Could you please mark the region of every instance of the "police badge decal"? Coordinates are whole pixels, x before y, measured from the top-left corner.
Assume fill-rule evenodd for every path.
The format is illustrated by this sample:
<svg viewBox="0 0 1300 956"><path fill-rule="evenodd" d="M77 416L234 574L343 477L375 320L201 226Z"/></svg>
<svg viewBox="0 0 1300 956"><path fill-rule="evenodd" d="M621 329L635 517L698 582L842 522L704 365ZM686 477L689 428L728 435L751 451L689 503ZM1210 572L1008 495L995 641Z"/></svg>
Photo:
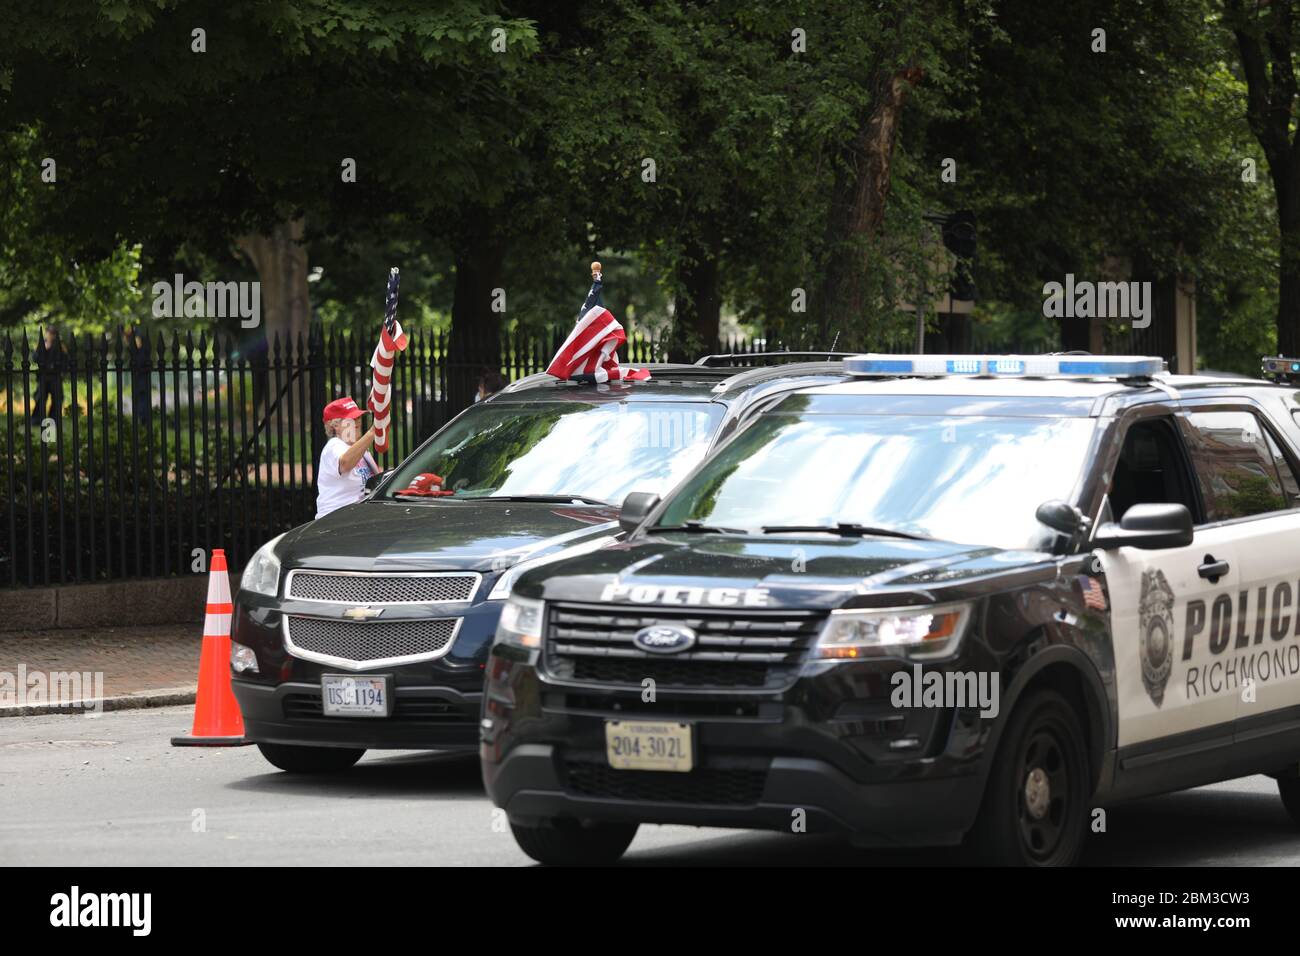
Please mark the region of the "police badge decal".
<svg viewBox="0 0 1300 956"><path fill-rule="evenodd" d="M1144 571L1142 576L1139 609L1139 651L1143 683L1155 706L1162 707L1165 688L1172 670L1173 652L1173 620L1174 594L1162 572L1157 569Z"/></svg>

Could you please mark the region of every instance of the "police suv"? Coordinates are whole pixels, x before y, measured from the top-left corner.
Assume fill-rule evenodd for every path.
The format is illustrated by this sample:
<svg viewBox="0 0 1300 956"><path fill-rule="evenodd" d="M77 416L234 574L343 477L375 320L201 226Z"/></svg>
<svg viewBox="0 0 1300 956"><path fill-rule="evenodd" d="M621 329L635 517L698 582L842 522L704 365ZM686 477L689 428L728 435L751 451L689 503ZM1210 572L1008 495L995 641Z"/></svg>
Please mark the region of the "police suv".
<svg viewBox="0 0 1300 956"><path fill-rule="evenodd" d="M745 426L662 501L630 495L619 520L634 531L622 542L524 573L505 606L488 665L481 745L485 783L525 852L544 863L602 862L621 856L642 822L843 833L860 845L971 844L990 863L1064 866L1079 859L1094 807L1259 772L1275 776L1291 818L1300 821L1300 397L1296 387L1222 376L1169 376L1158 358L1073 356L865 356L845 360L854 380L788 392Z"/></svg>
<svg viewBox="0 0 1300 956"><path fill-rule="evenodd" d="M233 686L249 738L273 765L290 772L346 770L369 748L471 749L476 748L483 670L504 598L517 574L546 559L599 546L619 536L616 502L635 490L666 491L762 404L799 385L843 379L838 361L792 362L790 353L770 356L713 357L724 363L776 361L787 363L747 368L707 365L651 365L652 380L633 385L562 382L546 374L525 378L457 416L379 482L368 499L294 529L262 546L244 570L232 621ZM417 479L432 474L441 478L443 491Z"/></svg>

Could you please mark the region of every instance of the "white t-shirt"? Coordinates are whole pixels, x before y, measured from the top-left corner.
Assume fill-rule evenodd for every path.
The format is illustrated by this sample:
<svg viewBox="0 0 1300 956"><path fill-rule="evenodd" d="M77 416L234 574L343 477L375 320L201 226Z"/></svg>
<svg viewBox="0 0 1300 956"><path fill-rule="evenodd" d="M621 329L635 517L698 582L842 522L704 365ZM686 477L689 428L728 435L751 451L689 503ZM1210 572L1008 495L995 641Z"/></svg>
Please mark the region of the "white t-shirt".
<svg viewBox="0 0 1300 956"><path fill-rule="evenodd" d="M318 469L318 493L316 519L320 518L335 510L361 500L366 480L379 469L367 452L349 473L339 474L339 458L349 449L350 445L337 436L329 439L323 449Z"/></svg>

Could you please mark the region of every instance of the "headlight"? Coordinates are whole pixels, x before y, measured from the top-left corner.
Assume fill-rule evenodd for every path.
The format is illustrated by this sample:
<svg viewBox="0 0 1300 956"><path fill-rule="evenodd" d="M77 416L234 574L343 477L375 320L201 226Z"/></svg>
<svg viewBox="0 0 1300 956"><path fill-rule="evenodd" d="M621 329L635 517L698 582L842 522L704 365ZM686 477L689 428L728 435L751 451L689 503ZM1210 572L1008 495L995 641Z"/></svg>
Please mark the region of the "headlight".
<svg viewBox="0 0 1300 956"><path fill-rule="evenodd" d="M495 643L530 650L540 648L544 609L544 602L516 597L509 597L503 606L495 637Z"/></svg>
<svg viewBox="0 0 1300 956"><path fill-rule="evenodd" d="M246 565L241 578L240 589L273 597L277 594L280 563L274 553L274 547L284 535L282 534L263 545Z"/></svg>
<svg viewBox="0 0 1300 956"><path fill-rule="evenodd" d="M899 656L915 659L946 657L957 649L969 620L971 605L961 605L878 610L834 610L813 648L813 659L849 660L872 657Z"/></svg>
<svg viewBox="0 0 1300 956"><path fill-rule="evenodd" d="M488 600L503 600L509 597L513 585L523 573L535 567L599 549L609 543L618 539L614 536L610 535L596 538L544 555L519 562L508 569L497 580L488 596Z"/></svg>

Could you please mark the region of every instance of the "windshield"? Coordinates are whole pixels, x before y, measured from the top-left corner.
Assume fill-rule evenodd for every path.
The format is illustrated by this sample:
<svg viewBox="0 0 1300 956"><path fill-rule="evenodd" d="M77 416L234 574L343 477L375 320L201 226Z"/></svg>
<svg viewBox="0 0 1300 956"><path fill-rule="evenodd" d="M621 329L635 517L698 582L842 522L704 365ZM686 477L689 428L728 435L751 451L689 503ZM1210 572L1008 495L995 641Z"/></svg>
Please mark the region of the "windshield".
<svg viewBox="0 0 1300 956"><path fill-rule="evenodd" d="M792 398L780 411L763 415L725 447L673 495L656 526L673 528L695 520L708 527L749 531L795 526L832 527L847 523L957 542L1011 548L1034 548L1045 532L1034 516L1038 504L1051 499L1069 499L1080 476L1095 423L1089 418L939 416L787 413Z"/></svg>
<svg viewBox="0 0 1300 956"><path fill-rule="evenodd" d="M439 475L458 498L537 496L573 496L619 504L630 491L665 493L703 458L723 408L707 403L626 402L608 403L559 402L522 404L490 403L472 407L401 464L384 497L393 498L419 474L429 472Z"/></svg>

